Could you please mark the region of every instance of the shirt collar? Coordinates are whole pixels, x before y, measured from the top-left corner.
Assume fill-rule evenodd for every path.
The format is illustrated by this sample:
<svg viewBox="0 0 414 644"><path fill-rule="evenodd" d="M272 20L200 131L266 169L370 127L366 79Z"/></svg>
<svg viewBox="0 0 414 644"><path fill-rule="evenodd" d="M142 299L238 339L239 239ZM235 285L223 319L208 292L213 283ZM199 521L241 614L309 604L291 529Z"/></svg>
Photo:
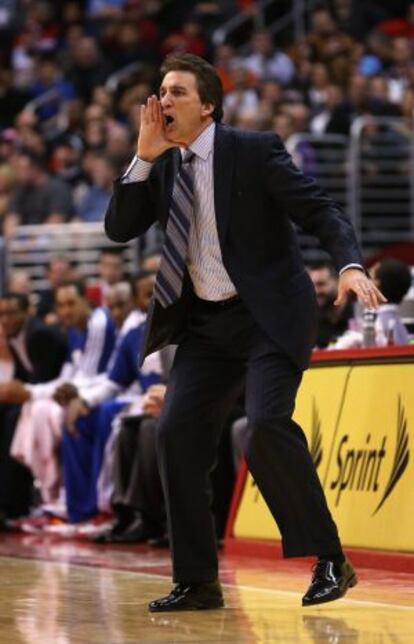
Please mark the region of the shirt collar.
<svg viewBox="0 0 414 644"><path fill-rule="evenodd" d="M215 122L213 121L210 125L205 128L200 134L191 144L189 148L194 154L204 160L207 160L208 157L213 148L215 131ZM181 155L183 155L185 148L180 148L181 152Z"/></svg>

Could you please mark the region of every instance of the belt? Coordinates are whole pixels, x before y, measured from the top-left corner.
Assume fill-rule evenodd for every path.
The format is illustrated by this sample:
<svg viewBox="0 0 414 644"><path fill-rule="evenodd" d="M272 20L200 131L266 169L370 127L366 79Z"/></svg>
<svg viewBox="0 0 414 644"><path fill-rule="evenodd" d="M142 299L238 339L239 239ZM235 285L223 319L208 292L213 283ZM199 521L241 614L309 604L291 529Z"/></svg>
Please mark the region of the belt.
<svg viewBox="0 0 414 644"><path fill-rule="evenodd" d="M222 309L237 303L241 301L241 297L237 294L229 298L222 300L215 301L205 300L195 295L194 294L195 302L204 308L213 309Z"/></svg>

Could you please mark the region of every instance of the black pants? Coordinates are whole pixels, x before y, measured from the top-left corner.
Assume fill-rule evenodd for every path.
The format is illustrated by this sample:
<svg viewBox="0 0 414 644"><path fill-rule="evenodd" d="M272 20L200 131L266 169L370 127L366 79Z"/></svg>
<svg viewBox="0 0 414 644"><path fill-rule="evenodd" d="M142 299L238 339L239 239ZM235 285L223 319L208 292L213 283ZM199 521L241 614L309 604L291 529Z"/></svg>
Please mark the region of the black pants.
<svg viewBox="0 0 414 644"><path fill-rule="evenodd" d="M13 518L25 515L29 512L30 504L33 499L33 479L29 470L24 466L19 463L10 456L10 450L21 409L21 405L4 404L0 404L0 513L9 518Z"/></svg>
<svg viewBox="0 0 414 644"><path fill-rule="evenodd" d="M139 417L125 417L115 444L114 465L113 473L114 481L114 491L112 497L112 504L120 518L132 519L137 513L141 514L147 525L155 534L165 535L165 507L157 459L155 440L158 421L154 418L138 416ZM217 466L212 473L211 479L213 494L212 511L214 515L217 538L223 538L235 480L235 474L229 425L220 440ZM232 414L237 413L237 408Z"/></svg>
<svg viewBox="0 0 414 644"><path fill-rule="evenodd" d="M162 535L165 530L165 520L164 501L159 474L155 444L157 420L149 417L126 417L123 421L122 426L115 444L114 467L114 492L112 498L112 503L115 508L129 510L131 516L137 512L141 513L149 528L153 529L155 534Z"/></svg>
<svg viewBox="0 0 414 644"><path fill-rule="evenodd" d="M159 462L167 508L167 516L173 556L174 582L209 582L217 577L218 567L214 527L210 510L211 496L209 473L214 466L220 434L229 411L244 385L246 389L246 411L252 431L245 450L250 470L281 532L284 555L288 557L325 554L339 551L340 545L336 527L331 516L302 430L292 419L296 394L303 374L282 351L276 347L258 327L240 300L224 305L209 303L196 299L190 313L186 336L177 351L158 428L158 446Z"/></svg>

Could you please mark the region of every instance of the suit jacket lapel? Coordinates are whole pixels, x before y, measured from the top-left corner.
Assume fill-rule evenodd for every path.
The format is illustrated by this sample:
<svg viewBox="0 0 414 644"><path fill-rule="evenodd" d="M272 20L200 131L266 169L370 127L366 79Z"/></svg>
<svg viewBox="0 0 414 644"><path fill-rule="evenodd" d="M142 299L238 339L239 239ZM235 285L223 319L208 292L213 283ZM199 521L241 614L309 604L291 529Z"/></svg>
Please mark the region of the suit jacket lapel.
<svg viewBox="0 0 414 644"><path fill-rule="evenodd" d="M214 166L213 170L214 176L214 197L216 220L220 245L223 246L229 222L231 189L235 153L234 140L231 131L218 124L216 127L214 147Z"/></svg>

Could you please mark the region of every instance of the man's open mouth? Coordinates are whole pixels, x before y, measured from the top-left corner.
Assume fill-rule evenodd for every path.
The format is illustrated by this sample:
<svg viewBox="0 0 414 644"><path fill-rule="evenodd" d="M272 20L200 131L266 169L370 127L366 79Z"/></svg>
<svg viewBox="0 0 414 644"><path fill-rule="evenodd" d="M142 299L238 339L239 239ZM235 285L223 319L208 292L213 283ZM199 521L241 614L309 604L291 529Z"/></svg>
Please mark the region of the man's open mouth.
<svg viewBox="0 0 414 644"><path fill-rule="evenodd" d="M165 115L164 118L166 127L172 124L174 120L172 116L168 115Z"/></svg>

